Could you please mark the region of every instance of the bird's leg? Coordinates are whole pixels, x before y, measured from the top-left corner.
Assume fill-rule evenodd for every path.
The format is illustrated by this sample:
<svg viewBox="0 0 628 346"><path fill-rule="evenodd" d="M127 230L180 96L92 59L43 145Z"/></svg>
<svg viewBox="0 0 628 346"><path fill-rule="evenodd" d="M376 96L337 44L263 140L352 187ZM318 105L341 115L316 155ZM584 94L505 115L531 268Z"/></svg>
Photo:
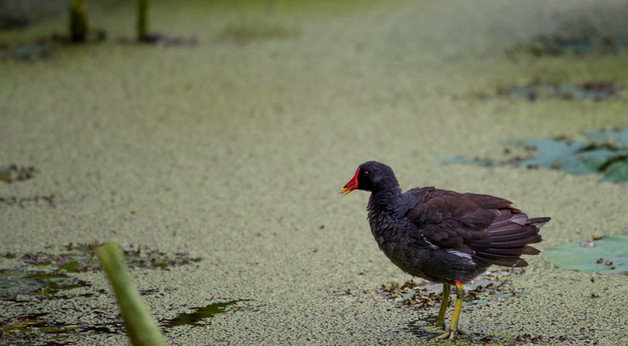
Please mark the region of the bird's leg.
<svg viewBox="0 0 628 346"><path fill-rule="evenodd" d="M434 326L429 326L424 328L425 331L429 333L441 333L445 328L445 316L447 308L451 287L449 283L443 283L442 299L436 321Z"/></svg>
<svg viewBox="0 0 628 346"><path fill-rule="evenodd" d="M439 339L448 339L452 340L456 338L457 334L462 333L458 329L458 324L461 311L462 304L465 293L464 287L459 280L455 280L456 290L456 301L453 313L451 323L450 321L449 329L443 334L436 338Z"/></svg>
<svg viewBox="0 0 628 346"><path fill-rule="evenodd" d="M445 328L445 316L449 299L450 292L451 288L449 283L444 283L443 286L442 298L437 317L435 324L436 327L443 329Z"/></svg>

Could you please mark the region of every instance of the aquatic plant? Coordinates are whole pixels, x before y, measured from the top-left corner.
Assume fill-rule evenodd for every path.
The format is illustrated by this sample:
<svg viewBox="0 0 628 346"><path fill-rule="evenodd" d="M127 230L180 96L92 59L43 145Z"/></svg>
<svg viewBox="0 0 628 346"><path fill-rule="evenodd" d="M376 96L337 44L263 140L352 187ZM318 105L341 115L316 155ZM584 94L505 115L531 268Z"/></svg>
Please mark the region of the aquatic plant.
<svg viewBox="0 0 628 346"><path fill-rule="evenodd" d="M586 142L573 140L565 136L561 136L553 138L531 138L519 139L509 142L517 148L512 149L507 146L504 150L506 154L523 150L523 154L512 156L502 160L485 158L476 158L472 159L460 157L444 158L443 163L474 164L485 166L510 165L519 167L557 169L571 174L582 175L597 173L605 175L603 180L617 183L628 182L628 125L622 129L613 130L589 131L584 134L592 139Z"/></svg>
<svg viewBox="0 0 628 346"><path fill-rule="evenodd" d="M72 0L70 7L70 40L74 43L78 43L85 42L87 37L88 29L88 24L87 17L85 9L85 4L84 0Z"/></svg>
<svg viewBox="0 0 628 346"><path fill-rule="evenodd" d="M100 247L96 250L96 254L102 264L106 274L112 285L123 319L128 335L131 340L133 345L165 345L165 340L158 327L155 321L142 301L139 293L133 284L131 278L125 265L121 251L116 244L109 243Z"/></svg>

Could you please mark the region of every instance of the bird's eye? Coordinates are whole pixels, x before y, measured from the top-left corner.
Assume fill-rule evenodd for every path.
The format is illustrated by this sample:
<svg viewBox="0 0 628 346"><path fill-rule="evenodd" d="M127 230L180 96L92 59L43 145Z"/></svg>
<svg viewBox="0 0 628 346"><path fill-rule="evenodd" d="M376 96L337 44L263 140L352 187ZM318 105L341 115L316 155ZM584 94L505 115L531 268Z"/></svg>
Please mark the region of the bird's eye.
<svg viewBox="0 0 628 346"><path fill-rule="evenodd" d="M369 174L369 172L367 171L363 171L362 174L364 176L368 176Z"/></svg>

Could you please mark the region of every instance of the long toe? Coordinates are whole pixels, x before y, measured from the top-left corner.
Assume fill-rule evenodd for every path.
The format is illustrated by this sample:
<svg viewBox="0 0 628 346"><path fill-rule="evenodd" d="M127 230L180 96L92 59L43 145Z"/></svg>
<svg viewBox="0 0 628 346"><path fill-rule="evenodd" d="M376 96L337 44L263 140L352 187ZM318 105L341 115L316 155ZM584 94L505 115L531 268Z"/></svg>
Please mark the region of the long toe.
<svg viewBox="0 0 628 346"><path fill-rule="evenodd" d="M425 326L423 329L426 333L437 334L441 334L446 330L444 324L440 326L436 325Z"/></svg>
<svg viewBox="0 0 628 346"><path fill-rule="evenodd" d="M446 339L453 340L457 337L458 333L458 331L454 330L447 330L446 332L437 337L435 339L444 340Z"/></svg>

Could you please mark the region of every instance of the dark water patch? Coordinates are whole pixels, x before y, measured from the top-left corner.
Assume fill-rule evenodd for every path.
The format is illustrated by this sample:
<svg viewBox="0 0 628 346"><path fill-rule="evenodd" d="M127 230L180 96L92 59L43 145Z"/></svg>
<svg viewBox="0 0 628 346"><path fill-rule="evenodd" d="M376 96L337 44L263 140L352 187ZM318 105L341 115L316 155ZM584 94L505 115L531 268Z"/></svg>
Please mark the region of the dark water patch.
<svg viewBox="0 0 628 346"><path fill-rule="evenodd" d="M401 306L405 306L417 310L430 310L439 306L442 298L440 294L442 290L442 285L423 280L417 281L413 280L409 280L401 284L394 282L388 284L384 284L379 288L378 292ZM513 270L503 271L487 272L479 276L469 283L464 285L466 292L463 306L471 305L486 304L494 300L503 298L519 296L524 293L515 291L507 277L514 275L521 275L525 271L511 269ZM455 299L450 299L448 306L453 306Z"/></svg>
<svg viewBox="0 0 628 346"><path fill-rule="evenodd" d="M407 324L404 329L421 339L434 339L435 334L426 331L425 326L433 326L437 309L440 305L442 285L433 283L423 280L419 281L409 280L402 284L394 283L382 285L378 293L382 294L395 302L396 305L409 308L418 312L419 319ZM511 282L510 277L526 274L524 270L511 268L511 269L501 271L487 272L479 276L469 283L464 285L466 292L462 307L487 304L505 299L523 296L527 293L515 289ZM536 341L541 342L563 339L568 340L564 337L549 337L529 334L498 336L475 333L467 333L462 330L457 338L466 344L484 344L488 343L507 344L523 344ZM448 307L453 307L455 300L455 289L453 289L450 296Z"/></svg>
<svg viewBox="0 0 628 346"><path fill-rule="evenodd" d="M0 184L5 183L9 183L25 181L33 178L38 172L34 167L30 166L20 166L13 164L0 167Z"/></svg>
<svg viewBox="0 0 628 346"><path fill-rule="evenodd" d="M616 83L607 81L590 81L578 84L562 83L555 83L539 81L534 81L524 85L499 86L497 90L497 95L504 97L514 97L530 101L544 100L549 99L576 100L588 100L599 101L621 99L621 90Z"/></svg>
<svg viewBox="0 0 628 346"><path fill-rule="evenodd" d="M582 56L592 54L616 54L628 51L628 39L624 38L607 36L600 36L593 34L586 36L545 35L538 36L527 42L517 45L507 52L509 55L526 54L537 57L569 55Z"/></svg>
<svg viewBox="0 0 628 346"><path fill-rule="evenodd" d="M191 47L198 46L199 42L196 37L189 37L169 36L164 34L158 33L149 33L140 39L122 38L118 39L118 44L129 45L155 45L167 47Z"/></svg>
<svg viewBox="0 0 628 346"><path fill-rule="evenodd" d="M167 254L156 249L150 249L146 247L137 246L137 248L123 249L123 255L127 263L127 266L131 268L135 268L158 269L167 270L171 267L186 265L201 261L201 257L191 257L186 253L178 252L173 255Z"/></svg>
<svg viewBox="0 0 628 346"><path fill-rule="evenodd" d="M17 311L44 311L49 307L46 301L82 298L87 300L96 295L111 295L110 291L103 288L95 289L91 283L78 279L72 273L99 271L101 268L94 251L102 244L96 243L71 243L59 248L49 248L43 251L25 253L7 252L1 256L17 264L14 268L0 269L0 299ZM43 314L28 315L16 312L14 316L0 322L0 345L9 344L44 344L48 345L69 344L82 334L125 334L118 313L110 314L90 308L87 313L96 323L79 322L69 324L55 320L54 316ZM173 267L191 264L202 260L197 257L192 257L185 253L170 254L143 246L129 246L123 250L123 257L128 267L144 270L168 270ZM243 300L208 305L189 314L183 314L172 323L200 325L216 314L231 311L229 307ZM145 288L139 291L143 295L159 295L172 289L160 287L158 288ZM84 304L81 299L73 304Z"/></svg>
<svg viewBox="0 0 628 346"><path fill-rule="evenodd" d="M57 272L35 271L28 270L27 268L13 268L11 269L4 269L0 270L0 300L9 301L16 301L20 299L20 296L29 296L48 297L53 296L61 291L90 286L88 283L66 274Z"/></svg>
<svg viewBox="0 0 628 346"><path fill-rule="evenodd" d="M0 61L10 61L8 60L27 62L32 62L50 57L55 50L67 47L73 44L72 40L64 35L54 34L48 37L41 38L28 42L14 44L0 43ZM89 43L98 43L106 40L106 33L101 30L90 30L86 42Z"/></svg>
<svg viewBox="0 0 628 346"><path fill-rule="evenodd" d="M564 336L553 336L535 335L527 333L524 333L516 335L485 335L478 333L468 333L459 330L460 334L458 337L457 341L463 344L483 345L492 344L500 345L529 344L574 344L571 338ZM406 330L420 339L434 339L435 334L426 332L424 328L427 324L421 320L408 323L404 328Z"/></svg>
<svg viewBox="0 0 628 346"><path fill-rule="evenodd" d="M471 159L461 157L445 158L442 163L473 164L484 166L510 165L516 167L556 169L575 175L600 174L604 176L603 180L616 183L628 182L628 126L621 129L594 131L584 133L592 139L587 142L576 141L564 136L553 138L530 138L511 141L509 146L504 147L503 153L507 157L502 159L480 158Z"/></svg>
<svg viewBox="0 0 628 346"><path fill-rule="evenodd" d="M53 49L61 45L62 43L53 37L52 38L40 39L31 42L16 44L18 45L11 45L4 43L0 44L0 61L6 61L10 60L31 62L49 57Z"/></svg>
<svg viewBox="0 0 628 346"><path fill-rule="evenodd" d="M34 178L38 172L38 170L31 166L20 166L13 164L0 167L0 184L20 182L26 181ZM15 196L5 197L0 197L0 207L5 206L17 206L24 208L28 205L38 204L38 203L43 202L49 206L54 207L54 195L45 196L39 195L38 196L26 197L19 197ZM0 57L1 55L2 48L0 45Z"/></svg>
<svg viewBox="0 0 628 346"><path fill-rule="evenodd" d="M16 30L23 29L27 27L31 24L31 20L27 16L23 16L18 14L13 14L9 13L7 14L0 14L0 31L11 30Z"/></svg>
<svg viewBox="0 0 628 346"><path fill-rule="evenodd" d="M233 311L234 305L244 301L251 301L248 299L243 299L239 300L233 300L225 302L213 303L203 307L194 308L194 311L190 313L183 313L172 319L167 321L163 321L162 323L166 328L170 328L183 325L202 326L207 325L211 322L209 320L218 314Z"/></svg>
<svg viewBox="0 0 628 346"><path fill-rule="evenodd" d="M122 334L122 323L96 325L89 323L84 323L70 324L54 322L49 320L46 313L37 313L28 315L19 315L0 322L0 344L4 345L27 344L34 345L38 344L53 345L65 345L69 344L68 338L84 333L103 334Z"/></svg>
<svg viewBox="0 0 628 346"><path fill-rule="evenodd" d="M41 251L37 252L20 254L12 253L7 253L2 257L9 258L20 258L24 265L19 267L0 270L0 299L14 301L21 295L36 295L41 298L54 299L63 299L64 297L57 295L60 291L80 287L87 287L91 285L68 274L82 272L97 271L101 269L100 263L95 256L95 249L101 245L96 243L88 244L76 244L70 243L62 248L62 253L53 253ZM201 261L200 257L191 257L185 253L177 253L170 255L155 249L151 249L142 246L138 246L123 250L125 261L128 267L142 269L153 269L168 270L172 267L186 265ZM30 270L33 266L39 268L38 270ZM151 294L151 290L146 290L145 294Z"/></svg>
<svg viewBox="0 0 628 346"><path fill-rule="evenodd" d="M494 335L483 335L476 333L472 333L462 339L466 341L485 345L488 344L561 344L572 344L572 339L565 336L551 336L535 335L526 333L515 335L498 336Z"/></svg>
<svg viewBox="0 0 628 346"><path fill-rule="evenodd" d="M38 313L40 314L22 315L14 317L9 320L0 323L0 343L5 345L16 344L36 344L59 345L64 345L67 338L61 335L63 333L69 333L68 328L51 323L44 319L45 313Z"/></svg>
<svg viewBox="0 0 628 346"><path fill-rule="evenodd" d="M49 195L40 195L29 197L18 197L14 196L6 197L0 197L0 207L5 206L18 206L21 208L25 208L28 206L34 206L41 205L51 207L56 207L55 200L55 194Z"/></svg>
<svg viewBox="0 0 628 346"><path fill-rule="evenodd" d="M97 243L90 243L86 244L82 243L70 243L62 247L63 252L59 254L46 252L26 253L20 257L25 264L34 265L50 265L56 267L58 271L73 273L101 270L101 266L95 254L95 250L103 244ZM127 266L131 268L157 269L168 270L172 267L186 265L201 261L201 257L190 257L189 254L180 252L172 255L161 251L143 246L131 246L123 251L123 255Z"/></svg>

